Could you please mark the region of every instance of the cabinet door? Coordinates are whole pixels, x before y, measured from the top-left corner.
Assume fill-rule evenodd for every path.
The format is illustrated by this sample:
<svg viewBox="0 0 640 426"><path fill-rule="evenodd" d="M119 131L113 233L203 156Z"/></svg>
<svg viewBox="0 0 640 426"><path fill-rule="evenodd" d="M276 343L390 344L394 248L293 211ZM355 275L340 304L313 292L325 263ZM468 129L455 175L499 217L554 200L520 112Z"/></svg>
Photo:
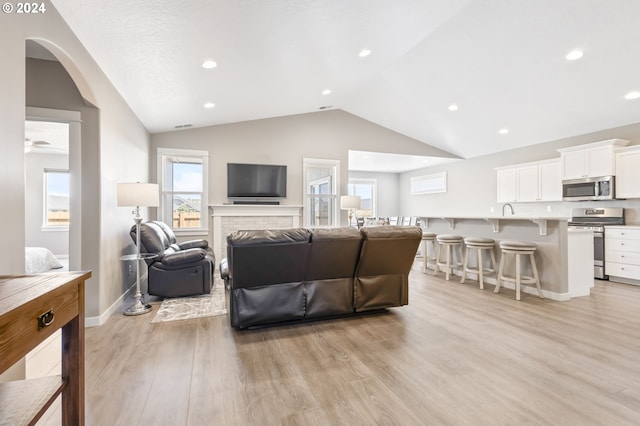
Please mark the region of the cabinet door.
<svg viewBox="0 0 640 426"><path fill-rule="evenodd" d="M616 197L621 198L640 198L640 150L636 151L619 153L616 156Z"/></svg>
<svg viewBox="0 0 640 426"><path fill-rule="evenodd" d="M586 160L586 150L578 150L562 153L561 157L563 174L563 179L573 179L586 177L587 173L586 168L587 161Z"/></svg>
<svg viewBox="0 0 640 426"><path fill-rule="evenodd" d="M517 201L522 202L538 201L539 197L538 184L538 166L536 165L521 167L517 168Z"/></svg>
<svg viewBox="0 0 640 426"><path fill-rule="evenodd" d="M539 179L539 197L540 201L562 201L562 181L561 166L560 162L552 162L554 163L543 164L539 165L538 175Z"/></svg>
<svg viewBox="0 0 640 426"><path fill-rule="evenodd" d="M514 167L513 169L497 170L497 202L515 202L517 194L516 174L516 170Z"/></svg>
<svg viewBox="0 0 640 426"><path fill-rule="evenodd" d="M603 147L591 148L586 151L587 171L587 175L590 177L595 177L615 175L614 154L613 146L605 146Z"/></svg>

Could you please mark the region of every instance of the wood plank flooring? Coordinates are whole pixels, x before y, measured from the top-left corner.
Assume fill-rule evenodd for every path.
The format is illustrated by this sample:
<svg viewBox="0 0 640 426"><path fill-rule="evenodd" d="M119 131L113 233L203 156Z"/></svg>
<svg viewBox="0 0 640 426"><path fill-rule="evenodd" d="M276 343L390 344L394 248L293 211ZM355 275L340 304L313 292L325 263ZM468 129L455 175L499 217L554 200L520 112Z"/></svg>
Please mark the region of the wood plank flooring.
<svg viewBox="0 0 640 426"><path fill-rule="evenodd" d="M246 331L232 331L225 316L154 324L150 324L153 314L131 317L115 314L102 326L86 330L87 425L437 425L441 424L490 425L613 425L640 424L640 287L597 281L591 296L560 303L523 293L521 302L514 301L514 290L503 289L495 295L490 284L480 291L475 280L464 283L423 274L418 260L410 275L409 306L390 309L389 313Z"/></svg>

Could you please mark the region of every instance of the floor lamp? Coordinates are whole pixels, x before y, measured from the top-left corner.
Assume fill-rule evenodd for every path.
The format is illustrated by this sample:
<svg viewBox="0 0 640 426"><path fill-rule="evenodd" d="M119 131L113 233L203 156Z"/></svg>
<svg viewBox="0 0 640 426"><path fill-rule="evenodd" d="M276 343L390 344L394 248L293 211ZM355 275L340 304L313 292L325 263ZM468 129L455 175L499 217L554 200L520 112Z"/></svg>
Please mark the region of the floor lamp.
<svg viewBox="0 0 640 426"><path fill-rule="evenodd" d="M126 206L135 208L133 212L136 229L136 255L131 255L123 256L122 259L127 260L135 260L136 266L136 287L135 300L134 304L125 309L124 315L138 315L150 312L152 308L150 304L146 303L142 295L140 287L140 261L150 256L146 254L141 254L140 249L140 225L143 219L140 211L141 207L157 207L159 203L159 189L157 184L143 183L118 183L117 192L117 205L120 207Z"/></svg>
<svg viewBox="0 0 640 426"><path fill-rule="evenodd" d="M361 196L343 195L340 199L341 205L341 209L348 210L349 223L349 227L351 227L351 221L353 214L354 210L360 209L361 203Z"/></svg>

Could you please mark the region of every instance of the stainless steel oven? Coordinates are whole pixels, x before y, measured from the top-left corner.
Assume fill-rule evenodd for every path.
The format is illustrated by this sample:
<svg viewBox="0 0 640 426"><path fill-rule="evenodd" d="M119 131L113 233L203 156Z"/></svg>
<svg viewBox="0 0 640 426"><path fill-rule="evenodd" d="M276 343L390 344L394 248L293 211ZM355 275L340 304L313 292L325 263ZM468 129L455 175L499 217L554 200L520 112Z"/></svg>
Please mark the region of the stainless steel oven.
<svg viewBox="0 0 640 426"><path fill-rule="evenodd" d="M624 225L624 208L574 208L572 211L572 216L569 222L569 227L575 229L587 229L593 231L594 257L594 277L600 279L609 279L604 273L605 269L605 225Z"/></svg>

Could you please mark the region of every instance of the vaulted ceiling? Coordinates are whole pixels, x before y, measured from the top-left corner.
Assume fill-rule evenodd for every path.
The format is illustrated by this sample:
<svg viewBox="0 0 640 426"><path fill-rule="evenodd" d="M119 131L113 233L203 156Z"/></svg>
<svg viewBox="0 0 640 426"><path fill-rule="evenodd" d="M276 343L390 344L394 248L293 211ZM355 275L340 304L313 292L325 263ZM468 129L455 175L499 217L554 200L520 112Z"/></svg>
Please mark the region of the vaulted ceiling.
<svg viewBox="0 0 640 426"><path fill-rule="evenodd" d="M461 157L468 158L640 121L640 99L628 99L624 96L640 89L640 0L163 0L51 0L57 9L150 132L168 131L182 125L205 126L338 108ZM576 49L584 53L581 59L569 60L565 56ZM208 70L201 65L209 59L217 64ZM367 48L369 56L359 56Z"/></svg>

